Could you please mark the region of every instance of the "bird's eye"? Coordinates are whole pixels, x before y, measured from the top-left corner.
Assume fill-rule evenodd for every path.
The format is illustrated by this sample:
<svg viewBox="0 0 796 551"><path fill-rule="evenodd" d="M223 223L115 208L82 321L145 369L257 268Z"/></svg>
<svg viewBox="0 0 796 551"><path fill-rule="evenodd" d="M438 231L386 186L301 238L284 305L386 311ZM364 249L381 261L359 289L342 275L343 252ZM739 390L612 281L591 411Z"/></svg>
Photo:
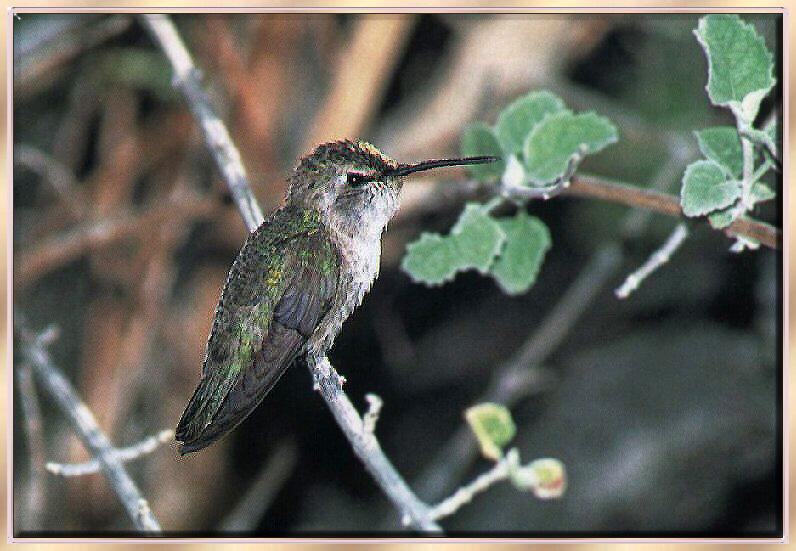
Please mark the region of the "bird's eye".
<svg viewBox="0 0 796 551"><path fill-rule="evenodd" d="M361 173L355 172L347 172L347 185L354 187L359 187L367 183L368 179L367 175Z"/></svg>

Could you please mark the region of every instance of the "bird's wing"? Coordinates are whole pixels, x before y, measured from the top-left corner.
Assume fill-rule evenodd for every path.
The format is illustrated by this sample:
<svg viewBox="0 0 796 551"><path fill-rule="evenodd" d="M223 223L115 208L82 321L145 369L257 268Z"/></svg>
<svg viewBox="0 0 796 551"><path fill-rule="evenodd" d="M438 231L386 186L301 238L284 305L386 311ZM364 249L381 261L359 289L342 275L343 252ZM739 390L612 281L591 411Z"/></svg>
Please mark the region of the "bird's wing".
<svg viewBox="0 0 796 551"><path fill-rule="evenodd" d="M208 343L202 378L177 427L176 438L183 443L181 453L196 451L205 447L236 426L257 406L286 370L303 351L306 342L331 306L338 282L339 266L336 249L321 227L293 234L288 237L255 242L252 235L234 263L224 288Z"/></svg>

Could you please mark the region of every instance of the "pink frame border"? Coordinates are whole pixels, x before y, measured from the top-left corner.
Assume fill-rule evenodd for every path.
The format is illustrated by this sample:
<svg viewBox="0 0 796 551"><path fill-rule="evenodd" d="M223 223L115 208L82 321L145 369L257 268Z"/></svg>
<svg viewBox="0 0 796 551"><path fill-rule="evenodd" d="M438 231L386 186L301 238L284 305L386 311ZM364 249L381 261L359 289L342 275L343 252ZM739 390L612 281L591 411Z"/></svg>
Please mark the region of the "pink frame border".
<svg viewBox="0 0 796 551"><path fill-rule="evenodd" d="M6 77L7 98L6 159L7 205L9 215L7 222L6 364L7 400L6 442L7 448L7 543L141 543L148 544L171 543L391 543L446 543L450 542L475 543L647 543L660 542L685 543L789 543L789 474L788 470L789 448L789 333L789 279L790 225L788 217L790 195L787 176L790 168L789 153L789 13L786 7L616 7L609 8L575 7L535 8L525 7L419 6L369 7L240 7L236 8L168 7L154 5L145 7L110 7L24 6L7 8ZM16 13L53 13L146 13L151 12L174 13L429 13L442 12L465 13L692 13L777 13L783 15L783 126L782 130L783 172L783 237L782 242L783 296L783 371L782 388L783 412L783 537L738 539L728 538L529 538L443 538L427 537L405 538L396 537L350 538L180 538L156 537L95 539L89 538L14 538L13 533L13 437L12 433L13 391L13 180L13 20Z"/></svg>

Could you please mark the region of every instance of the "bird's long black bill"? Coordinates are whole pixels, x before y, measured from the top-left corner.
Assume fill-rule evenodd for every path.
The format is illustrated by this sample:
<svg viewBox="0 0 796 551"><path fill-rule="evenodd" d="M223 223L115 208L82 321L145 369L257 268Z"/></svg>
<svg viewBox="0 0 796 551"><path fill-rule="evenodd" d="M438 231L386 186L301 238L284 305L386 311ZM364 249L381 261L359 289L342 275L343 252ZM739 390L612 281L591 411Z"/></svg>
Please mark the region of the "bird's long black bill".
<svg viewBox="0 0 796 551"><path fill-rule="evenodd" d="M389 172L387 176L404 176L413 173L441 167L480 164L484 164L499 161L501 157L489 156L481 156L477 157L470 157L454 159L443 159L422 161L414 164L401 164L395 169Z"/></svg>

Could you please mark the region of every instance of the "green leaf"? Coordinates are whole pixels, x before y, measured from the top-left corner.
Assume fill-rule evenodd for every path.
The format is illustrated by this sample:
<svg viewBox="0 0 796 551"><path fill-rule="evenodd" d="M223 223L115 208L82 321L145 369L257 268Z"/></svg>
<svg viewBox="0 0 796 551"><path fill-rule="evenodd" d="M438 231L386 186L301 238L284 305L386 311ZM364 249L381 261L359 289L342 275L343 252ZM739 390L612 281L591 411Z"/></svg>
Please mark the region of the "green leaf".
<svg viewBox="0 0 796 551"><path fill-rule="evenodd" d="M514 436L516 432L516 427L508 409L500 404L490 403L483 403L466 409L465 417L479 444L483 455L490 459L497 460L502 457L502 449Z"/></svg>
<svg viewBox="0 0 796 551"><path fill-rule="evenodd" d="M497 138L490 127L482 122L477 122L470 125L465 131L462 137L461 150L463 156L494 156L503 157L504 155ZM504 159L496 162L478 165L468 165L468 169L475 179L481 181L496 181L502 176L506 165Z"/></svg>
<svg viewBox="0 0 796 551"><path fill-rule="evenodd" d="M459 252L455 242L438 234L424 233L419 240L408 245L406 254L402 261L402 269L409 274L413 281L420 282L430 285L438 285L453 279L458 269L459 263Z"/></svg>
<svg viewBox="0 0 796 551"><path fill-rule="evenodd" d="M586 154L596 152L617 141L617 129L608 119L591 112L576 115L569 112L560 112L549 116L536 126L526 139L523 150L526 173L535 183L549 183L564 174L573 155L578 154L582 146Z"/></svg>
<svg viewBox="0 0 796 551"><path fill-rule="evenodd" d="M481 204L471 203L466 205L464 210L451 232L451 236L454 240L459 251L459 269L476 268L479 272L484 273L488 270L506 238L505 234L498 223L490 216Z"/></svg>
<svg viewBox="0 0 796 551"><path fill-rule="evenodd" d="M502 149L507 153L520 154L526 138L536 125L549 115L565 109L565 104L560 98L547 91L534 91L516 100L509 105L499 114L496 125L496 135Z"/></svg>
<svg viewBox="0 0 796 551"><path fill-rule="evenodd" d="M514 295L526 292L534 284L545 255L551 244L550 232L545 224L537 218L529 216L525 211L520 211L512 218L502 218L497 220L506 236L506 243L501 254L495 261L490 271L505 294Z"/></svg>
<svg viewBox="0 0 796 551"><path fill-rule="evenodd" d="M506 237L499 224L489 216L483 205L472 203L466 205L460 217L449 236L442 236L438 234L424 233L419 240L408 245L406 254L402 261L402 268L416 282L424 283L431 286L441 284L454 278L457 272L469 269L476 269L483 274L487 271L504 243Z"/></svg>
<svg viewBox="0 0 796 551"><path fill-rule="evenodd" d="M700 216L727 207L737 200L741 194L741 188L738 181L727 181L726 175L720 166L713 161L700 160L693 163L688 166L682 179L681 204L685 215L691 217Z"/></svg>
<svg viewBox="0 0 796 551"><path fill-rule="evenodd" d="M731 207L713 213L708 216L709 224L715 229L723 229L731 225L735 218L735 214L736 208Z"/></svg>
<svg viewBox="0 0 796 551"><path fill-rule="evenodd" d="M734 14L711 14L700 19L695 35L706 53L709 65L709 76L706 88L712 103L716 105L729 107L737 117L748 123L752 122L758 113L760 102L769 92L775 83L773 75L773 56L766 46L763 38L759 35L751 24L743 22L739 16Z"/></svg>
<svg viewBox="0 0 796 551"><path fill-rule="evenodd" d="M735 178L741 178L743 166L743 156L741 142L736 128L727 126L707 128L696 132L700 150L707 159L715 161L727 169L729 175Z"/></svg>
<svg viewBox="0 0 796 551"><path fill-rule="evenodd" d="M751 193L752 200L754 204L767 201L776 198L776 193L768 186L759 182L755 182L752 186Z"/></svg>

